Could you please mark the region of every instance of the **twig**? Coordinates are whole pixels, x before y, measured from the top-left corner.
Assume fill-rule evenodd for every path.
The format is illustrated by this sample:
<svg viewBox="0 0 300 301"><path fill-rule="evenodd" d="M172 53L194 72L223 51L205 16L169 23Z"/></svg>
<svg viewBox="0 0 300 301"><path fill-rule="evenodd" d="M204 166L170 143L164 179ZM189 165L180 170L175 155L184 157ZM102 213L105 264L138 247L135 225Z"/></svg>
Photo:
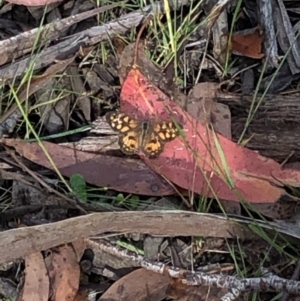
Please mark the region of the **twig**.
<svg viewBox="0 0 300 301"><path fill-rule="evenodd" d="M137 66L138 50L138 45L140 41L141 37L142 34L145 28L148 24L153 18L153 15L149 15L144 22L141 27L137 35L137 36L134 47L134 52L133 63L133 67L135 67Z"/></svg>
<svg viewBox="0 0 300 301"><path fill-rule="evenodd" d="M29 205L21 206L14 208L9 208L2 212L0 212L0 223L6 222L11 220L15 218L18 218L26 214L35 213L40 211L43 209L53 210L56 209L74 209L75 207L74 205L66 203L65 200L57 199L58 203L59 204L47 204ZM89 212L104 212L110 210L104 206L105 205L97 204L81 204L81 207L85 210ZM114 207L112 209L117 212L124 211L123 209Z"/></svg>
<svg viewBox="0 0 300 301"><path fill-rule="evenodd" d="M180 278L184 284L191 286L205 286L222 288L226 288L230 290L219 300L225 301L234 300L243 292L253 290L251 291L268 292L280 292L285 291L294 294L300 294L300 283L299 281L284 279L272 274L266 274L261 277L240 279L233 276L218 275L216 274L212 275L201 272L192 272L152 261L146 259L142 256L130 251L122 249L121 247L113 245L103 240L99 244L99 248L108 253L125 259L129 259L142 267L157 273L167 275L174 278Z"/></svg>
<svg viewBox="0 0 300 301"><path fill-rule="evenodd" d="M35 226L9 230L4 232L0 232L0 263L12 260L36 252L62 244L74 241L79 238L84 238L103 233L125 233L146 233L151 235L170 236L191 236L228 237L236 236L240 238L245 237L248 239L257 239L258 237L253 234L248 230L237 223L231 221L224 217L218 217L214 215L183 211L175 211L157 210L155 211L139 211L111 212L95 213L76 217L57 222ZM173 226L181 224L179 228Z"/></svg>
<svg viewBox="0 0 300 301"><path fill-rule="evenodd" d="M56 20L46 25L26 31L13 37L0 41L0 57L8 55L6 63L14 58L16 60L19 56L24 55L32 51L32 48L38 36L39 36L41 41L46 41L49 43L60 37L62 31L67 29L73 25L77 23L93 16L101 13L116 7L122 3L107 5L98 8L65 18L61 20Z"/></svg>
<svg viewBox="0 0 300 301"><path fill-rule="evenodd" d="M261 27L263 28L265 37L264 39L264 43L265 53L268 53L268 66L270 69L278 66L278 50L274 25L273 15L273 11L272 2L270 1L259 1L257 2L259 13L258 15L260 19L259 22Z"/></svg>
<svg viewBox="0 0 300 301"><path fill-rule="evenodd" d="M292 276L291 279L292 280L298 279L300 271L300 261L298 261L298 263ZM289 293L288 292L284 292L283 296L281 297L280 301L288 301L289 295Z"/></svg>
<svg viewBox="0 0 300 301"><path fill-rule="evenodd" d="M88 213L74 200L60 193L48 185L43 181L32 171L24 164L19 160L14 152L15 151L10 150L9 148L5 147L8 154L10 154L13 158L19 165L23 170L32 176L42 187L46 188L49 192L54 194L58 196L71 204L77 208L81 213L86 214Z"/></svg>
<svg viewBox="0 0 300 301"><path fill-rule="evenodd" d="M46 67L58 58L63 59L77 52L80 47L86 47L94 45L104 40L109 39L117 35L122 34L134 27L138 26L143 20L146 15L152 14L156 16L164 12L163 1L158 1L139 10L129 13L116 20L112 21L100 26L96 26L75 34L63 40L55 45L43 50L35 57L31 57L25 58L13 64L10 64L0 69L0 81L8 80L22 75L32 60L35 60L32 68L35 70ZM178 10L184 5L189 4L190 0L174 0L170 2L172 7ZM27 45L27 47L32 47L32 45ZM24 44L20 44L22 48Z"/></svg>

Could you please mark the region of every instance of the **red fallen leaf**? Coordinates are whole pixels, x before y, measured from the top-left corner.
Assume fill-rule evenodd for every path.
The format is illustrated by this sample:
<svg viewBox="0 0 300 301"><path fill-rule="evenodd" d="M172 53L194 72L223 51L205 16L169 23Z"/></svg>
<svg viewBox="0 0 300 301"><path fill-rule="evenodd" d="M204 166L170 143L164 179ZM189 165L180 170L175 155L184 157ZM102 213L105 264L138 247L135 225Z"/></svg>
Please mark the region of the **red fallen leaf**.
<svg viewBox="0 0 300 301"><path fill-rule="evenodd" d="M147 79L138 69L132 68L129 72L123 84L121 94L121 110L129 115L150 120L159 118L163 120L170 120L170 115L183 126L185 138L180 137L166 144L163 153L157 158L151 159L141 156L147 165L177 185L186 189L206 196L235 201L244 200L253 203L274 203L283 196L287 194L282 184L299 187L300 179L300 172L288 169L284 170L280 165L273 160L264 157L253 151L236 144L222 136L213 132L196 120L170 99ZM231 179L231 187L226 183ZM223 152L224 158L219 155Z"/></svg>
<svg viewBox="0 0 300 301"><path fill-rule="evenodd" d="M231 49L232 53L256 59L260 59L264 57L265 56L263 52L262 51L262 45L264 37L263 36L258 28L255 28L255 30L251 32L247 31L243 31L243 33L234 33L231 37Z"/></svg>
<svg viewBox="0 0 300 301"><path fill-rule="evenodd" d="M43 143L55 164L62 174L69 177L76 173L81 174L87 182L102 187L108 187L120 191L145 195L153 195L157 196L174 194L175 192L172 186L150 169L143 163L138 160L126 160L112 156L95 154L76 150L49 142L43 142ZM53 169L53 167L38 143L30 143L12 139L6 139L2 138L0 142L8 146L14 147L16 151L29 160L48 168Z"/></svg>

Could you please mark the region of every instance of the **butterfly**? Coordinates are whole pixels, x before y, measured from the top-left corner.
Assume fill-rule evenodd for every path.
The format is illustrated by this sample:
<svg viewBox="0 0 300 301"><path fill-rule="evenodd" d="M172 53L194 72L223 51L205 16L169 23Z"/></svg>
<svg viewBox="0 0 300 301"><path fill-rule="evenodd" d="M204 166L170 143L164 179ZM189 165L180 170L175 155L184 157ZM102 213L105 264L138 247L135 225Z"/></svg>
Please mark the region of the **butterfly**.
<svg viewBox="0 0 300 301"><path fill-rule="evenodd" d="M132 118L126 114L121 112L108 112L106 115L106 119L111 128L119 133L119 145L122 152L128 155L132 155L137 153L141 150L148 158L153 158L159 155L163 150L165 143L174 140L179 134L180 124L176 126L175 122L170 121L156 122L151 122L146 120L140 121Z"/></svg>

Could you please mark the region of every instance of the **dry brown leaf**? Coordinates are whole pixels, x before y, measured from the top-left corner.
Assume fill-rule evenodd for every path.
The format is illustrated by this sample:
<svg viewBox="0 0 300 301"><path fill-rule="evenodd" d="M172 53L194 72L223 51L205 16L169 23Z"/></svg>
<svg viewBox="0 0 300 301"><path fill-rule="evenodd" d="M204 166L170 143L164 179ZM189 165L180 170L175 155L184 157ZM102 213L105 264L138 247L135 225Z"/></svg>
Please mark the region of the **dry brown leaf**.
<svg viewBox="0 0 300 301"><path fill-rule="evenodd" d="M43 257L41 253L37 252L38 253L33 253L25 257L25 281L21 300L24 301L30 300L33 301L47 301L49 296L49 279L47 271Z"/></svg>
<svg viewBox="0 0 300 301"><path fill-rule="evenodd" d="M261 31L257 28L254 28L256 29L249 31L250 30L244 31L242 32L244 33L234 33L231 38L231 49L232 53L239 55L248 57L256 59L260 59L264 57L265 56L262 50L263 40L264 42L264 37Z"/></svg>
<svg viewBox="0 0 300 301"><path fill-rule="evenodd" d="M67 301L74 300L77 293L79 287L80 273L80 268L77 253L74 249L73 244L65 244L55 248L52 252L48 257L46 261L47 263L47 267L50 279L51 279L51 287L53 291L51 298L52 301Z"/></svg>
<svg viewBox="0 0 300 301"><path fill-rule="evenodd" d="M158 274L148 270L144 269L138 269L127 275L123 277L112 285L100 298L99 301L116 300L129 301L133 300L138 301L144 300L151 301L156 301L164 299L166 296L166 290L170 281L170 277Z"/></svg>
<svg viewBox="0 0 300 301"><path fill-rule="evenodd" d="M203 82L205 83L200 83L194 86L192 90L190 91L187 103L187 112L192 116L204 124L212 125L215 131L229 139L231 139L231 113L227 105L215 102L216 97L216 93L219 87L219 84L208 82Z"/></svg>

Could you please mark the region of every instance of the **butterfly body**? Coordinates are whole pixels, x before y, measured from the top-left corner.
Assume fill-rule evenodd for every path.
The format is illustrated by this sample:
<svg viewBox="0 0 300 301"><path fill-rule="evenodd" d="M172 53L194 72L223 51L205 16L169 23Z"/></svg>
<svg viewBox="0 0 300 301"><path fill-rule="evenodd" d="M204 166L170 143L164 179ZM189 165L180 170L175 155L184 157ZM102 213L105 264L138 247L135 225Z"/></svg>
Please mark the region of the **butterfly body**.
<svg viewBox="0 0 300 301"><path fill-rule="evenodd" d="M106 115L106 119L111 128L119 133L119 145L122 152L128 155L132 155L141 151L147 156L151 158L155 157L163 151L164 144L176 138L179 133L175 123L171 121L165 122L157 122L153 123L144 119L143 121L136 120L125 114L120 112L108 112Z"/></svg>

